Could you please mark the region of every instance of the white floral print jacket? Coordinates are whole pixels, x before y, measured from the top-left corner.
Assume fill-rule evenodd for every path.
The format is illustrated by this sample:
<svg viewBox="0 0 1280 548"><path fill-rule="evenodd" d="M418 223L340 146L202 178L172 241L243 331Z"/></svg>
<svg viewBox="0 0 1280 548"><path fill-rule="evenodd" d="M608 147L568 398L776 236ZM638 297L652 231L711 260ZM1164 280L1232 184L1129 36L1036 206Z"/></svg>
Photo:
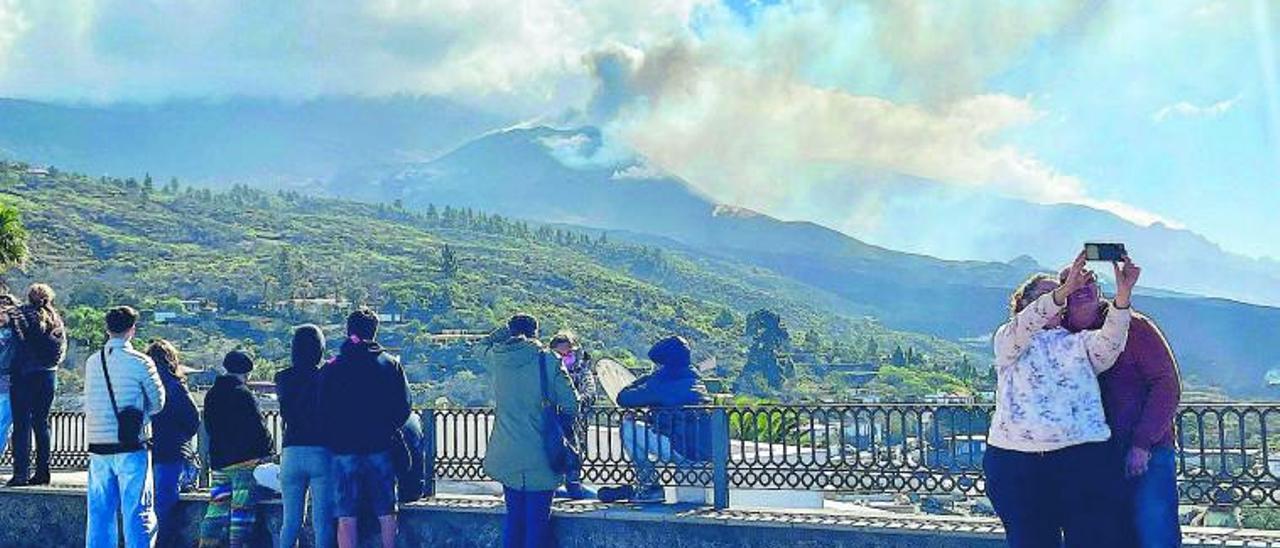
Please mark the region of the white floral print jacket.
<svg viewBox="0 0 1280 548"><path fill-rule="evenodd" d="M1090 442L1106 441L1111 437L1103 409L1097 376L1111 367L1125 347L1131 315L1128 309L1111 308L1101 329L1072 333L1063 328L1044 329L1048 322L1063 311L1050 293L1041 297L998 329L994 338L997 374L996 408L988 436L988 445L1004 449L1025 452L1045 452Z"/></svg>

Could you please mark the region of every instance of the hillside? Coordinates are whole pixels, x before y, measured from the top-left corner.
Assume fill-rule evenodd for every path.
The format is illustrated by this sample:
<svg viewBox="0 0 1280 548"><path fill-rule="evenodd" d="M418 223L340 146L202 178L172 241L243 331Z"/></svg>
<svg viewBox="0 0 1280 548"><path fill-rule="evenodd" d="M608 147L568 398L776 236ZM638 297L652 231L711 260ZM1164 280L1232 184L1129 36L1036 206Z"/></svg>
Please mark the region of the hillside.
<svg viewBox="0 0 1280 548"><path fill-rule="evenodd" d="M990 332L1007 317L1007 301L1011 288L1044 263L1056 263L1055 256L1019 257L1007 263L945 260L878 247L814 223L788 222L744 209L716 204L679 178L653 169L643 159L611 146L592 128L569 130L534 127L492 132L430 162L387 167L385 171L356 173L335 180L330 189L365 188L375 199L398 200L412 210L443 203L509 215L606 228L634 236L639 241L670 240L695 254L758 267L837 299L828 301L837 313L873 317L886 327L967 342L986 352ZM1139 309L1149 311L1165 330L1187 378L1199 385L1214 385L1238 397L1275 397L1263 380L1269 370L1280 368L1280 348L1270 343L1280 328L1280 309L1145 288L1140 288ZM892 225L904 234L932 233L952 219L966 232L965 215L956 211L933 215L926 198L916 211L905 197ZM1176 250L1166 250L1145 240L1135 240L1135 253L1156 279L1171 279L1167 271L1181 259ZM1056 245L1067 255L1080 244L1070 236L1044 239L1044 245ZM1196 263L1177 275L1193 277L1217 266ZM998 220L988 220L993 234L1008 228ZM1049 225L1037 225L1033 235L1050 232Z"/></svg>
<svg viewBox="0 0 1280 548"><path fill-rule="evenodd" d="M390 327L385 339L406 355L414 379L440 390L467 390L475 400L475 373L447 359L428 334L445 329L487 330L515 311L531 311L543 320L545 334L570 328L595 348L628 362L662 334L676 332L694 340L698 359L716 357L722 375L732 380L745 361L742 320L750 311L767 307L781 314L797 343L813 334L815 348L824 361L879 361L897 346L916 350L919 367L946 369L960 363L968 351L956 344L925 335L894 331L850 313L857 304L759 268L717 257L608 240L595 231L573 231L451 208L416 214L399 208L239 188L223 193L61 173L41 177L24 173L25 166L10 164L0 174L0 199L19 208L32 235L34 260L24 273L9 274L12 286L35 280L50 281L63 294L77 338L85 345L98 331L82 307L126 301L148 310L174 310L174 299L208 300L220 310L180 325L148 324L145 335L176 337L202 368L231 346L248 344L277 367L285 358L289 327L307 320L325 325L335 337L343 306L320 310L288 300L332 297L402 312L415 320ZM801 367L787 390L791 397L830 395L839 385L825 382L820 373Z"/></svg>

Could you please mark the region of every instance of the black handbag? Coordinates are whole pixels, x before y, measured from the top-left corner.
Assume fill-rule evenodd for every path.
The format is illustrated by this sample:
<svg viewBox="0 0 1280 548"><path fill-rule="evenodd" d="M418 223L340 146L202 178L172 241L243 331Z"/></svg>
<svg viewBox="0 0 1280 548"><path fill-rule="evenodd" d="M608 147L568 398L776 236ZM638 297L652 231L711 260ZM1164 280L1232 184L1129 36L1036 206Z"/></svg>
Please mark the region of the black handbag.
<svg viewBox="0 0 1280 548"><path fill-rule="evenodd" d="M412 452L402 430L396 429L392 436L392 443L389 450L393 466L396 471L397 475L403 475L408 473L412 465Z"/></svg>
<svg viewBox="0 0 1280 548"><path fill-rule="evenodd" d="M148 442L141 439L144 419L143 410L130 406L120 409L117 404L107 366L105 347L100 352L100 358L104 376L115 416L117 420L117 437L121 448L134 450L144 448Z"/></svg>
<svg viewBox="0 0 1280 548"><path fill-rule="evenodd" d="M557 474L563 474L567 472L572 464L579 459L575 445L571 437L571 429L566 427L567 417L563 414L550 397L548 389L546 357L546 353L540 353L539 360L539 368L541 391L541 398L544 428L542 433L544 449L553 472Z"/></svg>

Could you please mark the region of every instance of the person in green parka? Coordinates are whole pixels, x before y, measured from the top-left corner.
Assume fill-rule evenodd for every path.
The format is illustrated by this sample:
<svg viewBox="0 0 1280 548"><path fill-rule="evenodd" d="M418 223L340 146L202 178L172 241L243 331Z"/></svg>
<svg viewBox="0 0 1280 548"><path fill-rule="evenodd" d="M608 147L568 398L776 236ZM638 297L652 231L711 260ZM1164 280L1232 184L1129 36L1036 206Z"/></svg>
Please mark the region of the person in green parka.
<svg viewBox="0 0 1280 548"><path fill-rule="evenodd" d="M546 366L548 396L562 412L571 414L577 411L577 397L570 379L560 360L538 341L538 321L530 315L519 314L512 317L505 328L499 328L479 343L479 357L490 373L494 392L496 422L489 439L484 464L485 472L503 485L507 510L504 527L504 548L539 548L550 545L550 509L554 490L565 481L564 475L553 470L544 450L542 397L539 368Z"/></svg>

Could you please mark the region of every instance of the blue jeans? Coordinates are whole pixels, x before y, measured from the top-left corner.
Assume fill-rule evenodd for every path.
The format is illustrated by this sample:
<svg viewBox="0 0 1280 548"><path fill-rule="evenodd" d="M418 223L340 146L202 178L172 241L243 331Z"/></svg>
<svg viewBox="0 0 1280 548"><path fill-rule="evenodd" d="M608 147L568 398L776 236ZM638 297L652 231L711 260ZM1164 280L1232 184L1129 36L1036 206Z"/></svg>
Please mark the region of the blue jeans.
<svg viewBox="0 0 1280 548"><path fill-rule="evenodd" d="M117 514L122 512L124 527L124 545L128 548L153 546L156 540L157 520L154 508L153 480L149 450L109 455L90 455L87 495L87 523L86 548L116 548L118 540Z"/></svg>
<svg viewBox="0 0 1280 548"><path fill-rule="evenodd" d="M310 492L314 546L321 547L330 547L335 544L333 487L332 478L332 456L326 448L315 446L288 446L283 448L280 475L283 499L283 516L278 546L290 548L296 545L304 519L308 492Z"/></svg>
<svg viewBox="0 0 1280 548"><path fill-rule="evenodd" d="M0 395L0 454L3 454L8 445L10 436L12 429L12 411L10 405L10 394L6 392Z"/></svg>
<svg viewBox="0 0 1280 548"><path fill-rule="evenodd" d="M674 449L670 438L658 433L644 422L629 418L622 421L620 435L624 452L634 463L638 487L645 488L655 486L659 484L656 463L673 463L677 465L684 465L691 462Z"/></svg>
<svg viewBox="0 0 1280 548"><path fill-rule="evenodd" d="M155 512L158 520L157 546L171 546L176 543L181 524L176 522L177 515L174 511L178 505L181 486L181 478L188 464L182 461L161 463L153 463Z"/></svg>
<svg viewBox="0 0 1280 548"><path fill-rule="evenodd" d="M1174 450L1168 447L1153 447L1147 472L1142 476L1126 481L1129 513L1132 517L1134 540L1127 545L1143 548L1161 548L1181 546L1181 535L1178 511L1179 496L1176 484L1176 458Z"/></svg>
<svg viewBox="0 0 1280 548"><path fill-rule="evenodd" d="M1024 452L988 447L984 457L985 482L987 495L1004 526L1007 544L1013 548L1043 548L1065 546L1069 548L1104 548L1116 546L1118 526L1115 487L1122 478L1118 467L1114 466L1111 447L1104 442L1084 444L1046 452Z"/></svg>
<svg viewBox="0 0 1280 548"><path fill-rule="evenodd" d="M554 491L522 491L504 486L504 496L506 507L506 513L504 521L504 548L542 548L551 546L550 529L551 505Z"/></svg>

